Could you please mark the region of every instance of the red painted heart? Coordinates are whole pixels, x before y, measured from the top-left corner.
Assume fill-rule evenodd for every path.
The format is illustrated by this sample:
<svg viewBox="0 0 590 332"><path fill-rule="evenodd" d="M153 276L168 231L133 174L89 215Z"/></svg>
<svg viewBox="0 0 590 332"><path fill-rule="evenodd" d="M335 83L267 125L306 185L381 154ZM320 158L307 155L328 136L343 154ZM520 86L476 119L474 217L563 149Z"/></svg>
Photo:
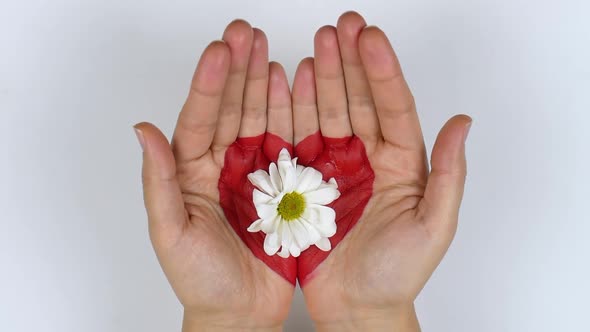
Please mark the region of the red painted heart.
<svg viewBox="0 0 590 332"><path fill-rule="evenodd" d="M261 232L251 233L247 231L248 226L258 218L252 199L253 186L247 178L248 174L260 169L267 170L271 161L276 161L280 150L284 147L288 148L293 157L292 146L277 136L268 133L260 136L239 139L227 149L219 183L220 202L226 217L234 230L255 256L288 281L294 284L297 277L302 286L318 265L331 254L312 246L306 250L296 259L292 257L285 259L277 255L269 256L264 252L263 246L265 234ZM367 157L362 141L356 136L341 138L325 138L319 132L306 138L295 147L295 155L298 159L298 164L315 168L323 174L324 181L334 177L341 195L338 199L329 205L336 211L337 232L330 240L333 250L358 221L372 194L374 174Z"/></svg>

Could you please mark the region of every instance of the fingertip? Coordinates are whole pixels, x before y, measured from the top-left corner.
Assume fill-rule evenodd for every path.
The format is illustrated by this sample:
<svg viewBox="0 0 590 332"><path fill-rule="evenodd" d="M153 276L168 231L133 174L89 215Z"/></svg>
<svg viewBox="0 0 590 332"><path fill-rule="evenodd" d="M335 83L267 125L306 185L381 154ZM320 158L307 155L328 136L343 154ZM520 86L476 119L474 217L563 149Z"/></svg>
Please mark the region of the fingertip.
<svg viewBox="0 0 590 332"><path fill-rule="evenodd" d="M301 60L296 71L294 79L292 92L293 116L294 143L298 144L308 136L319 131L315 78L314 65L314 58L308 57Z"/></svg>
<svg viewBox="0 0 590 332"><path fill-rule="evenodd" d="M441 172L465 172L466 168L465 153L465 141L473 120L467 115L462 114L454 116L446 122L438 134L433 148L431 160L432 169Z"/></svg>
<svg viewBox="0 0 590 332"><path fill-rule="evenodd" d="M252 27L247 21L240 19L236 19L229 24L223 34L222 39L228 44L231 54L233 66L237 68L242 68L247 66L248 60L252 45L254 33Z"/></svg>
<svg viewBox="0 0 590 332"><path fill-rule="evenodd" d="M251 25L245 20L241 19L236 19L230 22L224 31L222 39L235 45L239 45L247 42L252 39L253 35L253 29Z"/></svg>
<svg viewBox="0 0 590 332"><path fill-rule="evenodd" d="M253 44L252 46L253 50L263 51L267 49L268 49L268 40L266 35L263 30L262 30L258 28L253 28Z"/></svg>
<svg viewBox="0 0 590 332"><path fill-rule="evenodd" d="M274 92L280 91L283 92L285 87L288 89L288 82L286 77L286 73L283 67L280 63L273 61L272 60L269 64L270 85L269 90L271 87L276 89Z"/></svg>
<svg viewBox="0 0 590 332"><path fill-rule="evenodd" d="M335 27L330 25L326 25L317 30L314 39L314 44L316 48L326 49L330 49L336 47L337 47L337 31Z"/></svg>
<svg viewBox="0 0 590 332"><path fill-rule="evenodd" d="M454 116L447 121L441 130L440 134L450 135L454 134L459 135L463 138L463 142L466 139L473 120L470 116L464 114L460 114ZM459 137L454 139L459 140Z"/></svg>
<svg viewBox="0 0 590 332"><path fill-rule="evenodd" d="M169 142L163 133L153 124L146 122L142 122L134 125L134 129L142 134L146 147L143 155L142 178L144 201L148 216L150 237L156 249L162 246L167 247L176 241L182 233L182 226L186 218L181 191L176 176L176 163Z"/></svg>
<svg viewBox="0 0 590 332"><path fill-rule="evenodd" d="M450 118L447 122L447 124L455 124L453 123L461 124L465 126L470 125L473 121L473 120L469 115L463 114L459 114Z"/></svg>
<svg viewBox="0 0 590 332"><path fill-rule="evenodd" d="M417 211L424 216L433 229L442 231L446 234L453 235L457 227L458 213L462 200L467 172L464 140L472 121L471 117L461 114L453 117L447 121L438 134L432 153L431 162L432 167L422 200Z"/></svg>
<svg viewBox="0 0 590 332"><path fill-rule="evenodd" d="M223 40L214 40L209 44L205 50L205 54L211 54L211 56L213 56L220 57L225 59L230 57L230 50L228 44Z"/></svg>
<svg viewBox="0 0 590 332"><path fill-rule="evenodd" d="M285 70L281 64L272 60L269 64L269 86L268 90L269 102L268 101L269 107L290 107L291 96Z"/></svg>
<svg viewBox="0 0 590 332"><path fill-rule="evenodd" d="M314 57L307 57L300 61L300 62L295 73L292 92L294 100L294 103L305 104L316 104L316 96L314 65Z"/></svg>
<svg viewBox="0 0 590 332"><path fill-rule="evenodd" d="M225 83L225 76L228 72L231 58L229 47L223 40L215 40L210 43L203 52L196 70L195 73L195 78L198 73L202 74L202 79L208 82L214 79L223 81L220 83Z"/></svg>
<svg viewBox="0 0 590 332"><path fill-rule="evenodd" d="M144 153L144 177L156 177L164 180L173 178L176 173L176 169L174 157L168 140L164 134L154 125L148 122L141 122L133 126L134 130L138 133L138 139L140 139Z"/></svg>
<svg viewBox="0 0 590 332"><path fill-rule="evenodd" d="M358 13L354 11L348 11L341 15L338 20L336 27L337 27L338 39L342 41L351 42L356 42L360 33L366 25L366 22L362 16Z"/></svg>
<svg viewBox="0 0 590 332"><path fill-rule="evenodd" d="M309 74L309 71L313 71L314 62L314 58L312 57L306 57L299 62L297 69L298 71L302 71L301 74L305 75ZM315 76L310 76L311 79Z"/></svg>
<svg viewBox="0 0 590 332"><path fill-rule="evenodd" d="M359 45L361 57L369 61L381 63L389 60L389 57L392 52L391 46L388 39L383 31L379 28L375 26L366 26L361 32L359 38Z"/></svg>
<svg viewBox="0 0 590 332"><path fill-rule="evenodd" d="M147 150L146 149L146 146L143 132L141 128L143 124L144 123L138 123L133 126L134 131L136 135L136 137L139 143L142 150L143 151Z"/></svg>
<svg viewBox="0 0 590 332"><path fill-rule="evenodd" d="M248 71L247 76L249 80L253 80L265 78L268 74L269 67L268 64L268 43L265 35L263 31L259 29L255 28L253 40L249 62L248 67Z"/></svg>
<svg viewBox="0 0 590 332"><path fill-rule="evenodd" d="M133 126L134 130L140 133L146 145L151 141L168 141L164 134L154 125L148 122L140 122Z"/></svg>
<svg viewBox="0 0 590 332"><path fill-rule="evenodd" d="M269 74L268 105L267 116L268 120L267 125L267 132L271 133L280 137L291 144L293 140L292 112L291 105L291 95L287 78L282 65L274 61L269 63Z"/></svg>

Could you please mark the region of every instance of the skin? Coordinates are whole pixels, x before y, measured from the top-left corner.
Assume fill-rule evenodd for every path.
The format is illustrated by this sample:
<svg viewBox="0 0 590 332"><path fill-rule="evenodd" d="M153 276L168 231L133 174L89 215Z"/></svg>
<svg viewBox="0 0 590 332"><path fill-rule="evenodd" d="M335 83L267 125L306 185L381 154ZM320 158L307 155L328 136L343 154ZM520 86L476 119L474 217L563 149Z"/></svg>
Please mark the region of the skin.
<svg viewBox="0 0 590 332"><path fill-rule="evenodd" d="M466 174L465 141L471 121L468 116L461 115L451 118L440 132L432 152L431 169L429 173L423 138L413 97L403 76L399 62L385 34L376 27L367 27L363 18L358 13L348 12L341 16L336 27L326 26L318 30L314 39L315 59L304 59L298 67L293 89L295 144L319 129L323 136L334 137L356 135L362 140L375 175L373 194L358 223L322 263L311 274L304 284L303 291L308 310L319 331L420 331L413 304L416 297L443 257L455 233Z"/></svg>
<svg viewBox="0 0 590 332"><path fill-rule="evenodd" d="M184 307L183 331L221 331L225 330L256 331L279 331L287 316L295 287L256 258L233 231L227 221L219 204L218 182L227 147L239 137L259 136L268 130L290 143L293 139L291 117L291 101L289 88L283 68L278 63L269 63L267 39L261 30L252 28L246 21L237 20L229 24L223 35L223 41L214 41L204 50L193 78L188 98L179 116L171 146L160 130L148 123L139 123L135 128L144 152L143 177L145 203L148 215L150 237L160 263L177 296Z"/></svg>
<svg viewBox="0 0 590 332"><path fill-rule="evenodd" d="M180 114L172 143L153 125L141 122L135 128L143 150L143 172L144 196L149 222L150 237L161 265L177 296L185 308L183 331L270 331L281 330L292 299L294 288L255 257L232 230L219 207L218 181L227 147L239 137L256 136L268 131L295 143L320 130L324 136L337 137L356 135L363 141L375 176L374 193L358 223L310 276L303 289L308 310L319 331L419 331L413 304L414 300L444 255L455 233L466 172L464 145L471 119L463 114L450 119L439 134L432 153L429 172L424 144L413 97L404 79L397 59L385 35L377 27L367 27L361 15L350 12L341 16L336 27L323 27L316 33L314 58L303 59L297 70L291 98L285 73L278 63L268 63L268 47L263 32L242 21L235 21L228 25L222 40L211 43L204 51L194 76L188 98Z"/></svg>

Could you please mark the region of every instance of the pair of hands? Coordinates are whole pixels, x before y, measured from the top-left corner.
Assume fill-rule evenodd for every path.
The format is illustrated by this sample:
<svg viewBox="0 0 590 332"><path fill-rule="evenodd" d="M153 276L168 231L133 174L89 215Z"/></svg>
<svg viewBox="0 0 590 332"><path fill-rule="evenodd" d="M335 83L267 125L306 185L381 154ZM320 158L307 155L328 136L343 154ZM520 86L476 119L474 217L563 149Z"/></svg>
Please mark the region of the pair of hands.
<svg viewBox="0 0 590 332"><path fill-rule="evenodd" d="M414 99L403 77L399 63L385 34L376 27L368 27L360 14L349 12L341 16L336 27L326 25L316 32L314 57L302 60L296 72L292 92L281 64L268 61L268 43L263 32L240 20L229 23L223 35L223 41L214 41L204 50L195 73L188 98L180 114L171 146L161 131L147 122L135 126L144 154L143 174L144 196L148 215L150 236L160 263L177 296L185 308L183 330L280 330L288 314L294 287L253 255L229 225L219 204L218 182L227 148L239 137L251 137L270 132L295 145L318 130L326 137L358 136L362 141L375 176L372 196L357 224L336 247L302 287L308 310L318 330L378 330L419 331L413 305L414 300L444 255L455 233L466 172L465 141L472 119L463 115L455 116L441 129L432 152L430 173Z"/></svg>

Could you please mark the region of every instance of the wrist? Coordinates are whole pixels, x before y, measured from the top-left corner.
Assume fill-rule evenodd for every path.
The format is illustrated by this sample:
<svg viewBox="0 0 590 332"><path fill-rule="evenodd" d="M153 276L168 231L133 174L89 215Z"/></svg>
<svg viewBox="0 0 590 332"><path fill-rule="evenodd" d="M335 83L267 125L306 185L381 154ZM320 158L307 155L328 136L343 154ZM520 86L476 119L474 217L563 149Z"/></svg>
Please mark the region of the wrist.
<svg viewBox="0 0 590 332"><path fill-rule="evenodd" d="M182 332L222 332L226 331L231 332L241 331L262 332L277 332L282 331L282 324L262 323L254 321L248 317L240 317L236 315L232 316L232 317L216 315L196 315L189 313L185 310L183 319Z"/></svg>
<svg viewBox="0 0 590 332"><path fill-rule="evenodd" d="M317 332L348 331L378 331L409 332L419 332L420 328L413 304L402 307L365 310L355 310L348 314L346 318L330 321L314 321Z"/></svg>

